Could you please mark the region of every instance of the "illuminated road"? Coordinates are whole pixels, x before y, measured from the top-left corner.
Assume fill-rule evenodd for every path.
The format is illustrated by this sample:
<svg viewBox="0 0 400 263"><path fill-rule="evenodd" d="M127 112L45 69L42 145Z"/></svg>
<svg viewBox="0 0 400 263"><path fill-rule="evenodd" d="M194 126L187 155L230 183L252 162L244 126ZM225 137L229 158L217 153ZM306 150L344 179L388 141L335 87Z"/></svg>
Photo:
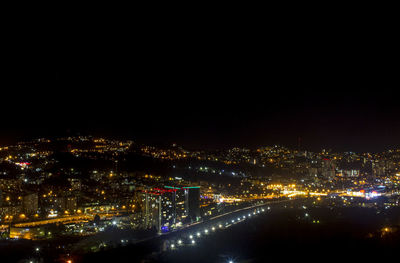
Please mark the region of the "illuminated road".
<svg viewBox="0 0 400 263"><path fill-rule="evenodd" d="M31 222L22 223L18 223L13 226L16 227L33 227L43 225L58 223L62 223L64 224L71 223L75 223L86 222L91 220L95 217L88 215L79 215L77 216L72 216L57 218L43 220Z"/></svg>
<svg viewBox="0 0 400 263"><path fill-rule="evenodd" d="M245 208L239 209L223 214L210 218L210 220L213 220L219 218L235 213L247 210L252 209L259 207L262 207L267 205L276 204L292 201L294 200L281 200L279 201L272 201L265 203L257 205L251 206Z"/></svg>

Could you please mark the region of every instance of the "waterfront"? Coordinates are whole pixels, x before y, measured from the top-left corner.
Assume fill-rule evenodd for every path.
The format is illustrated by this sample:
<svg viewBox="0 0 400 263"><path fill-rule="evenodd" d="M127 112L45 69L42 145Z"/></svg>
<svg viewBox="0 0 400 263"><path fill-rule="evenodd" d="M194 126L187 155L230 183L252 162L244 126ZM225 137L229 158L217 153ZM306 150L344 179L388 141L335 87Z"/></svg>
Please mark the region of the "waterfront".
<svg viewBox="0 0 400 263"><path fill-rule="evenodd" d="M231 226L227 229L219 230L209 235L196 238L196 245L179 246L161 251L162 242L142 244L141 245L115 249L116 250L87 255L83 260L90 262L113 260L113 262L125 262L129 259L136 260L132 262L229 262L268 262L272 261L285 262L304 260L313 262L326 261L333 261L370 260L374 258L386 257L395 253L399 247L399 234L396 227L400 221L400 209L394 209L384 212L379 212L375 209L365 208L341 208L333 209L325 207L303 209L300 203L296 206L290 207L272 207L270 212L261 215ZM184 237L176 236L167 238L174 243Z"/></svg>

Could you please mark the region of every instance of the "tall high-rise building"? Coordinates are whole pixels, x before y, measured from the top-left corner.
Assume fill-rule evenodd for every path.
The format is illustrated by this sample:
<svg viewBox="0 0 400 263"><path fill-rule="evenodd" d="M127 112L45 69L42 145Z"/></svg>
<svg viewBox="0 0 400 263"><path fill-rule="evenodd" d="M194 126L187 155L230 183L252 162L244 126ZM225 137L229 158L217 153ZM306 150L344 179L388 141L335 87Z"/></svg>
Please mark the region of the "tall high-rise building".
<svg viewBox="0 0 400 263"><path fill-rule="evenodd" d="M200 187L195 186L197 187L185 187L183 188L185 192L185 199L187 215L190 219L192 222L197 221L200 219Z"/></svg>
<svg viewBox="0 0 400 263"><path fill-rule="evenodd" d="M141 193L140 198L140 207L142 208L143 222L143 227L146 229L156 228L159 233L161 230L161 195L158 193L150 189L146 189Z"/></svg>

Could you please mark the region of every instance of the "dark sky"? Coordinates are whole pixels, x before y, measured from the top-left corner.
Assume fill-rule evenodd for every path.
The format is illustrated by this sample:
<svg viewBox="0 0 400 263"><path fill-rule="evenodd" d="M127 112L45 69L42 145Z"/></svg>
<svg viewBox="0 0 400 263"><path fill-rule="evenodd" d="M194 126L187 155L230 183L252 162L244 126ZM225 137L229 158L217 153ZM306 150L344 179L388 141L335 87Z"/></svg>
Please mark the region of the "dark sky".
<svg viewBox="0 0 400 263"><path fill-rule="evenodd" d="M175 142L191 147L217 148L236 145L253 147L261 145L280 144L296 147L300 136L303 148L313 150L330 147L335 150L378 151L400 146L399 99L395 91L399 88L398 52L391 35L371 26L340 27L335 25L310 27L293 24L280 25L276 23L265 27L247 27L234 24L202 25L171 27L160 25L152 27L137 26L129 31L112 27L82 27L78 30L61 30L35 41L30 35L10 40L4 55L2 77L0 144L31 137L61 135L78 132L138 139L144 142Z"/></svg>

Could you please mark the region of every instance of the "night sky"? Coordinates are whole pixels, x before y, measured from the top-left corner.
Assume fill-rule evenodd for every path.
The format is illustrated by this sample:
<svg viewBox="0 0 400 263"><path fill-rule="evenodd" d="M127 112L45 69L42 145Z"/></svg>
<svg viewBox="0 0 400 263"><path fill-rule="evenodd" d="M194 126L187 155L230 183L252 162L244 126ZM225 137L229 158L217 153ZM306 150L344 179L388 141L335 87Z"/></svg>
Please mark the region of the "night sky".
<svg viewBox="0 0 400 263"><path fill-rule="evenodd" d="M367 32L349 30L345 32L313 30L306 31L297 27L287 31L235 29L220 28L209 31L196 28L182 31L160 28L156 31L131 33L115 30L96 31L83 29L75 33L59 34L44 45L27 45L19 40L11 44L6 55L1 101L0 143L5 144L28 138L81 133L133 139L148 143L177 143L189 147L216 148L236 146L255 147L265 145L280 144L296 148L300 136L302 149L319 150L323 148L341 151L379 151L400 146L400 101L396 93L398 86L398 70L392 66L396 56L391 39L382 37L377 40Z"/></svg>

